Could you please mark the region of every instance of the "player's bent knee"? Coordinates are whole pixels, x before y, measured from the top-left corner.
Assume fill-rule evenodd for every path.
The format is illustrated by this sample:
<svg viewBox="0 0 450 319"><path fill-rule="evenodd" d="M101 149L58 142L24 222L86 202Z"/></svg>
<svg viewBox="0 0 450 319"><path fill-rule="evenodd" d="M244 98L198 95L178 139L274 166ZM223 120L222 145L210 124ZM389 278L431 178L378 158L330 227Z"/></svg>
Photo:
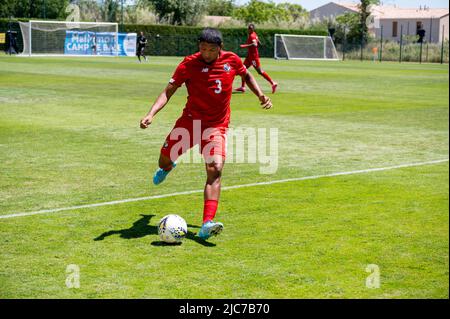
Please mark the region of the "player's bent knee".
<svg viewBox="0 0 450 319"><path fill-rule="evenodd" d="M220 185L221 181L221 173L216 173L218 172L209 174L208 172L207 179L206 183L209 185Z"/></svg>
<svg viewBox="0 0 450 319"><path fill-rule="evenodd" d="M223 163L212 163L207 165L207 171L208 179L217 179L221 177L223 168Z"/></svg>

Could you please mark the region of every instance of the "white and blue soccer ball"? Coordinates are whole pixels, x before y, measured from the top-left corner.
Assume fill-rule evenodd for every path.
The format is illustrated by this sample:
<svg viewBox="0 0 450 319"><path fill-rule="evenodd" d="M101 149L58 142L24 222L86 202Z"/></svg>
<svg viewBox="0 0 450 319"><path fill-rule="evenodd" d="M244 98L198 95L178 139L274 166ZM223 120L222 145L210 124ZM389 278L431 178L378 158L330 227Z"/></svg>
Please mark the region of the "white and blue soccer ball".
<svg viewBox="0 0 450 319"><path fill-rule="evenodd" d="M184 238L186 237L187 233L187 226L186 222L183 218L178 215L172 214L163 217L160 221L158 227L158 233L161 240L167 243L181 243Z"/></svg>

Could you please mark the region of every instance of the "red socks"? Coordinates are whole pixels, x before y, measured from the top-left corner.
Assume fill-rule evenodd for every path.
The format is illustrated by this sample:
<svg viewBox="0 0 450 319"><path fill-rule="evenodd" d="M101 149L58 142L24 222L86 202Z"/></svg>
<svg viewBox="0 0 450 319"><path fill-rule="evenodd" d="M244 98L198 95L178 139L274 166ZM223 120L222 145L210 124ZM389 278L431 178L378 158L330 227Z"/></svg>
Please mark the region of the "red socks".
<svg viewBox="0 0 450 319"><path fill-rule="evenodd" d="M271 83L272 86L273 84L273 82L269 75L268 75L264 70L261 74L267 81Z"/></svg>
<svg viewBox="0 0 450 319"><path fill-rule="evenodd" d="M216 200L205 200L204 205L203 219L203 223L213 220L216 214L218 205L218 201Z"/></svg>
<svg viewBox="0 0 450 319"><path fill-rule="evenodd" d="M264 71L260 74L272 85L273 85L273 81L268 74ZM242 84L241 87L245 87L245 82L246 81L242 80Z"/></svg>

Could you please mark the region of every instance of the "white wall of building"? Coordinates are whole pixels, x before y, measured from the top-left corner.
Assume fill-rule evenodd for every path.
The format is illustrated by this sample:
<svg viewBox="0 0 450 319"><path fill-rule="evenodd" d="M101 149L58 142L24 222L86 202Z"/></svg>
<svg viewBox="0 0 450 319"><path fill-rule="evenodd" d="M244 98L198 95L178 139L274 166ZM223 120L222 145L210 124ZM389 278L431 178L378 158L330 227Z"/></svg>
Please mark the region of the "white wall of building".
<svg viewBox="0 0 450 319"><path fill-rule="evenodd" d="M447 13L447 15L443 17L440 19L439 28L440 31L439 42L442 42L442 38L444 37L444 41L448 41L449 39L449 16Z"/></svg>
<svg viewBox="0 0 450 319"><path fill-rule="evenodd" d="M425 19L418 18L414 19L380 19L380 28L376 30L375 34L378 39L381 35L381 25L383 28L383 38L387 40L400 41L401 32L403 27L403 36L415 36L417 33L417 23L422 23L423 28L426 32L425 39L426 42L435 43L440 42L442 38L441 32L443 26L442 19L436 18L429 18ZM397 35L395 35L394 30L394 22L397 22ZM447 18L447 26L446 28L448 33L448 15Z"/></svg>
<svg viewBox="0 0 450 319"><path fill-rule="evenodd" d="M437 43L441 42L444 36L445 41L449 39L449 9L434 9L422 7L418 8L401 8L394 6L374 6L372 13L378 22L376 29L370 28L370 32L378 38L381 36L381 26L383 26L383 38L387 40L396 41L400 40L402 26L404 36L417 36L417 23L421 23L423 28L426 32L425 37L425 42ZM327 4L310 11L310 17L312 21L333 19L348 12L358 13L358 8L354 4L339 4L331 2ZM394 22L398 23L396 35L394 32Z"/></svg>

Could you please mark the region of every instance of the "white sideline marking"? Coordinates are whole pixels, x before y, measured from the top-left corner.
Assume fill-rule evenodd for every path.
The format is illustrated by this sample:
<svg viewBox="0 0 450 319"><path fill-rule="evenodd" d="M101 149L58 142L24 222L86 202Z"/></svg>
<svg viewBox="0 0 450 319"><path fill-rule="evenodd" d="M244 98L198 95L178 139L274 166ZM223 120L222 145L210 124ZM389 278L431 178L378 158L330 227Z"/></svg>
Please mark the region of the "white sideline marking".
<svg viewBox="0 0 450 319"><path fill-rule="evenodd" d="M269 185L290 182L316 179L330 177L376 172L411 167L429 165L442 163L450 161L448 159L441 159L443 160L438 160L426 162L405 164L387 167L341 172L322 175L308 176L304 177L270 181L222 187L222 190L226 190L265 185ZM0 215L0 219L19 217L64 211L105 206L141 201L163 198L200 193L204 191L203 189L199 190L193 190L189 191L166 194L135 198L100 203L75 206L62 208L43 210L32 212L27 212L4 215Z"/></svg>

